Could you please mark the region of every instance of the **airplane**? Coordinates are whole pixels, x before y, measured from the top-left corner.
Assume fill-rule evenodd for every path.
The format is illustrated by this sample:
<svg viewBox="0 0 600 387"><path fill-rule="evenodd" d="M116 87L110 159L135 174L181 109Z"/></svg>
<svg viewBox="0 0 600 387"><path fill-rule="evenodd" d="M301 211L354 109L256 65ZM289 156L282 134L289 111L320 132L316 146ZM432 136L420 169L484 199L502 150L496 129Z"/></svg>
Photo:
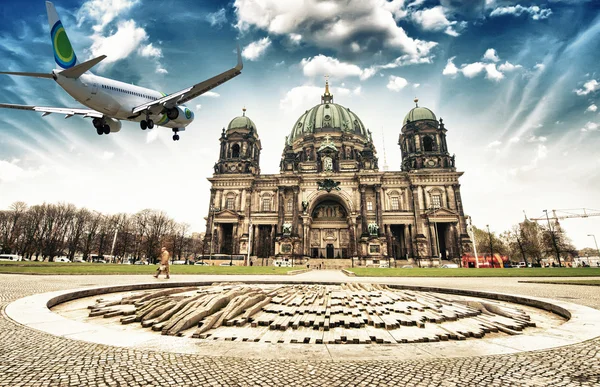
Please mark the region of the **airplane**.
<svg viewBox="0 0 600 387"><path fill-rule="evenodd" d="M107 57L103 55L80 64L52 2L46 1L46 6L55 62L60 67L49 73L13 72L0 72L1 74L52 79L63 89L77 101L90 109L32 106L0 103L0 108L7 108L43 112L42 117L53 113L64 114L66 119L76 115L91 118L98 135L120 132L122 120L138 122L142 130L152 129L156 126L172 128L174 141L179 141L179 134L194 120L194 113L183 104L193 99L239 75L243 67L239 46L237 50L237 66L211 78L179 91L168 95L161 92L95 75L89 71Z"/></svg>

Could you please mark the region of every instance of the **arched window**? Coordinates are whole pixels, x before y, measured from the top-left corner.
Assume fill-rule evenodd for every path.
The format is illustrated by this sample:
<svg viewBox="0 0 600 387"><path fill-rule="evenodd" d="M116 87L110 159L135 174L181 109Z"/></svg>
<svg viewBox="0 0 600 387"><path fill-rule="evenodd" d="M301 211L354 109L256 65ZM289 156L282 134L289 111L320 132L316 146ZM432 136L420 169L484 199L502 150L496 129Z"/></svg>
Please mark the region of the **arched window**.
<svg viewBox="0 0 600 387"><path fill-rule="evenodd" d="M389 196L390 210L395 211L399 211L400 209L400 195L398 191L394 190L389 193Z"/></svg>
<svg viewBox="0 0 600 387"><path fill-rule="evenodd" d="M226 209L231 210L235 210L235 195L233 194L228 194L226 198L225 207Z"/></svg>
<svg viewBox="0 0 600 387"><path fill-rule="evenodd" d="M429 136L425 136L423 139L423 143L424 151L429 152L433 151L434 149L434 140Z"/></svg>
<svg viewBox="0 0 600 387"><path fill-rule="evenodd" d="M240 148L239 144L234 144L231 149L232 149L232 158L239 158L240 156Z"/></svg>

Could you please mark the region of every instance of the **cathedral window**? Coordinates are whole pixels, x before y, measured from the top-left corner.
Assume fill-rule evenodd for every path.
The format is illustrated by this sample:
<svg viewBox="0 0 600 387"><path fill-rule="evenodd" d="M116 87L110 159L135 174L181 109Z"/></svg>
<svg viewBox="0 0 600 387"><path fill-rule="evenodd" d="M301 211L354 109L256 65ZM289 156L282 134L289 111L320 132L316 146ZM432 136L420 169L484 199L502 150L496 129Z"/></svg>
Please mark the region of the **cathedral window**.
<svg viewBox="0 0 600 387"><path fill-rule="evenodd" d="M435 194L431 196L432 206L434 208L441 208L441 195L439 194Z"/></svg>
<svg viewBox="0 0 600 387"><path fill-rule="evenodd" d="M240 148L239 144L234 144L231 149L232 149L232 158L239 158L240 156Z"/></svg>
<svg viewBox="0 0 600 387"><path fill-rule="evenodd" d="M425 136L423 139L423 143L424 151L429 152L433 151L434 149L434 140L429 136Z"/></svg>
<svg viewBox="0 0 600 387"><path fill-rule="evenodd" d="M391 205L391 209L394 211L398 211L399 209L399 197L397 196L393 196L395 197L391 197L390 201Z"/></svg>
<svg viewBox="0 0 600 387"><path fill-rule="evenodd" d="M367 201L367 210L369 211L373 211L373 202L371 201Z"/></svg>
<svg viewBox="0 0 600 387"><path fill-rule="evenodd" d="M235 208L235 198L231 197L228 197L226 200L226 209L230 210L234 210Z"/></svg>
<svg viewBox="0 0 600 387"><path fill-rule="evenodd" d="M271 199L269 198L263 198L262 201L262 210L263 212L267 212L271 211Z"/></svg>
<svg viewBox="0 0 600 387"><path fill-rule="evenodd" d="M286 212L290 213L293 212L293 204L292 200L288 200L287 203Z"/></svg>

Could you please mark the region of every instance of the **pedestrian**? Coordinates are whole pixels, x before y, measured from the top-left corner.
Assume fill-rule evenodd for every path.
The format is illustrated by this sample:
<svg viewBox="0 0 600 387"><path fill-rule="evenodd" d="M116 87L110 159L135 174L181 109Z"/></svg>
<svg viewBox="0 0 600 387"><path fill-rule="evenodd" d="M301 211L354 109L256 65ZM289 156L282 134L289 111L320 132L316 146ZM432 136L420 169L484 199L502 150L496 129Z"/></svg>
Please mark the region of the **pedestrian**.
<svg viewBox="0 0 600 387"><path fill-rule="evenodd" d="M161 247L161 252L159 266L155 275L154 276L156 279L161 273L165 273L166 279L170 279L169 270L169 265L170 255L165 246Z"/></svg>

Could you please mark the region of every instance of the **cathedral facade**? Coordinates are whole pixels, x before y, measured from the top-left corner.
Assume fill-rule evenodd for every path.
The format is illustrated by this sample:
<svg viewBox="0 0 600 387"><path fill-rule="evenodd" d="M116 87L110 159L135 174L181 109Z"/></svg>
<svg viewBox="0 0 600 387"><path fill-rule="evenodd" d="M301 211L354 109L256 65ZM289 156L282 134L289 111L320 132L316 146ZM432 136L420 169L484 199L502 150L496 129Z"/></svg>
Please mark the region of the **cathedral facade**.
<svg viewBox="0 0 600 387"><path fill-rule="evenodd" d="M212 184L207 222L205 245L211 254L244 255L254 260L263 258L328 259L353 259L352 264L367 265L384 260L435 267L442 260L456 260L471 250L460 193L459 179L463 172L456 172L454 157L448 152L444 122L428 109L417 105L405 117L398 142L402 155L401 171L381 171L370 132L355 112L335 103L327 83L320 103L307 111L295 122L290 134L286 137L278 174L260 174L261 141L255 123L245 114L232 120L221 135L219 160L215 164L213 177L208 179Z"/></svg>

